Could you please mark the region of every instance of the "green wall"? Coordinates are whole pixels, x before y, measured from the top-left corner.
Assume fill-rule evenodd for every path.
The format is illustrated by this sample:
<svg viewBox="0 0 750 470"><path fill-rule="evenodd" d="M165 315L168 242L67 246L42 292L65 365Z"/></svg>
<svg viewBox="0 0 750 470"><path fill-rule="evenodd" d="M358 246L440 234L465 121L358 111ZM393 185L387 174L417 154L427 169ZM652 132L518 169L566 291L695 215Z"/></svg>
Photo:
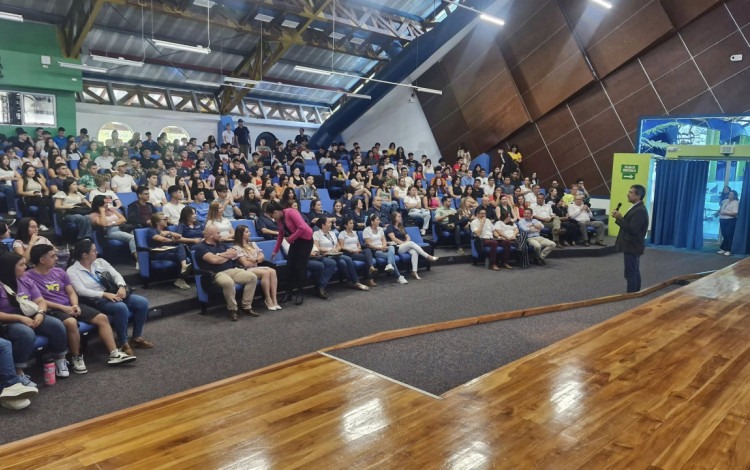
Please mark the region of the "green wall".
<svg viewBox="0 0 750 470"><path fill-rule="evenodd" d="M0 64L2 64L2 77L0 77L0 90L15 91L25 91L52 94L56 96L57 124L66 128L69 134L77 134L75 103L75 93L81 90L82 85L81 72L77 70L60 68L58 61L72 62L62 57L62 51L56 27L31 23L19 23L1 20L3 39L0 43ZM0 132L9 136L15 135L15 126L0 126ZM42 66L42 56L50 56L50 65ZM27 126L26 130L32 136L35 126ZM57 129L48 129L55 135Z"/></svg>

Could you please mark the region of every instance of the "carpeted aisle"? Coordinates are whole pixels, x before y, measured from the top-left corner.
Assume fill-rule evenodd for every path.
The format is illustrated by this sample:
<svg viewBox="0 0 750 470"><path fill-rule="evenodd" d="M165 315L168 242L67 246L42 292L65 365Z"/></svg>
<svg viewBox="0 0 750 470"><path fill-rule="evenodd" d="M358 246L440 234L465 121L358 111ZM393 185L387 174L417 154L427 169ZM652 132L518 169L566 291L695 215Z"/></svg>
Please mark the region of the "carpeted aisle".
<svg viewBox="0 0 750 470"><path fill-rule="evenodd" d="M222 312L216 311L207 318L194 312L158 319L147 324L145 336L156 343L157 349L135 351L140 359L130 368L108 368L100 343L95 339L86 357L89 373L83 376L73 376L52 387L40 386L40 393L30 408L17 413L0 408L0 443L9 442L151 400L377 332L526 307L545 305L623 292L625 287L621 255L606 257L550 260L548 266L497 273L468 265L442 265L422 274L423 279L401 286L382 276L376 278L380 286L366 292L331 287L332 298L327 302L309 296L302 307L288 306L279 312L269 313L259 307L262 318L242 318L236 323L230 322ZM651 285L676 275L721 268L738 260L712 254L649 249L641 262L645 285ZM28 371L38 383L42 382L40 367ZM493 339L482 347L491 352L495 343ZM454 383L464 379L445 377L446 383ZM572 329L560 325L560 331L567 335ZM478 363L487 361L480 355L474 358Z"/></svg>

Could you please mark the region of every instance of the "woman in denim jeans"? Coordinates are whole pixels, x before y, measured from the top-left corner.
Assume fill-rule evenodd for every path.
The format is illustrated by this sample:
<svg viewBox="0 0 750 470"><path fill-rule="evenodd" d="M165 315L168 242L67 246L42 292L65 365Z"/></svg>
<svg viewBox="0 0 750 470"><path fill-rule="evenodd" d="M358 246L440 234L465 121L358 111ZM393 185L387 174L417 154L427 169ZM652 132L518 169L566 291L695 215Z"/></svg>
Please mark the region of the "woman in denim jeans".
<svg viewBox="0 0 750 470"><path fill-rule="evenodd" d="M24 372L34 351L35 335L45 336L49 341L46 356L54 360L58 377L68 377L69 373L65 357L67 353L67 337L65 328L61 321L51 316L46 315L47 306L34 282L24 276L26 269L26 262L21 255L12 252L0 256L0 316L0 321L4 327L4 337L13 344L13 360L19 380L26 386L36 386ZM38 311L34 316L28 316L23 313L17 298L23 298L37 303ZM6 287L11 289L16 295L9 293Z"/></svg>
<svg viewBox="0 0 750 470"><path fill-rule="evenodd" d="M363 239L367 248L371 250L375 258L386 260L387 264L385 268L385 272L391 272L400 284L408 284L408 281L400 273L397 266L397 261L395 256L396 252L395 245L387 243L384 230L380 225L380 217L374 214L369 217L369 226L364 229L363 234Z"/></svg>
<svg viewBox="0 0 750 470"><path fill-rule="evenodd" d="M133 234L121 230L120 226L126 223L125 217L119 210L114 207L112 198L107 195L98 195L92 200L90 218L94 226L105 230L107 238L121 241L128 244L131 253L137 263L137 256L135 238Z"/></svg>

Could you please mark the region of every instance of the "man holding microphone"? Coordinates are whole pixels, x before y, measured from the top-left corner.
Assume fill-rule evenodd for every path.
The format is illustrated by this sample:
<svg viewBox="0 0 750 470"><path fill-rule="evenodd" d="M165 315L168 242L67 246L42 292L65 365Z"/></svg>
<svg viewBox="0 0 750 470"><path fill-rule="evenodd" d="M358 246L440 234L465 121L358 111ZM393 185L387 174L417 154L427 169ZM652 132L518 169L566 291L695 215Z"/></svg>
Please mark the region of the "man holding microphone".
<svg viewBox="0 0 750 470"><path fill-rule="evenodd" d="M625 276L627 283L627 293L636 292L641 289L641 279L639 267L640 256L645 252L645 238L649 224L649 217L643 201L647 190L641 185L632 185L626 197L633 206L624 214L618 212L622 204L618 204L616 209L611 213L620 229L616 242L616 249L624 253Z"/></svg>

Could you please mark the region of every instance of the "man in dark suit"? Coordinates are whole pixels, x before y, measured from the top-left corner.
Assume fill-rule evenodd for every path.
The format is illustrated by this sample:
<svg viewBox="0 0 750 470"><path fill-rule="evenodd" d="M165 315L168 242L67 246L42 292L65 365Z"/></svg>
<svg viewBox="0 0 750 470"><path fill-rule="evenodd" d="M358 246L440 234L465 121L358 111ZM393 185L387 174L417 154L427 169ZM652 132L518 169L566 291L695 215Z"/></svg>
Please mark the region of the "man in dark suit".
<svg viewBox="0 0 750 470"><path fill-rule="evenodd" d="M643 202L646 192L645 188L640 185L632 185L629 191L627 197L632 206L624 215L617 210L613 211L612 215L620 229L616 242L616 250L624 252L625 277L627 281L627 292L638 292L641 288L641 279L639 267L640 256L645 252L645 238L649 223L649 217Z"/></svg>

